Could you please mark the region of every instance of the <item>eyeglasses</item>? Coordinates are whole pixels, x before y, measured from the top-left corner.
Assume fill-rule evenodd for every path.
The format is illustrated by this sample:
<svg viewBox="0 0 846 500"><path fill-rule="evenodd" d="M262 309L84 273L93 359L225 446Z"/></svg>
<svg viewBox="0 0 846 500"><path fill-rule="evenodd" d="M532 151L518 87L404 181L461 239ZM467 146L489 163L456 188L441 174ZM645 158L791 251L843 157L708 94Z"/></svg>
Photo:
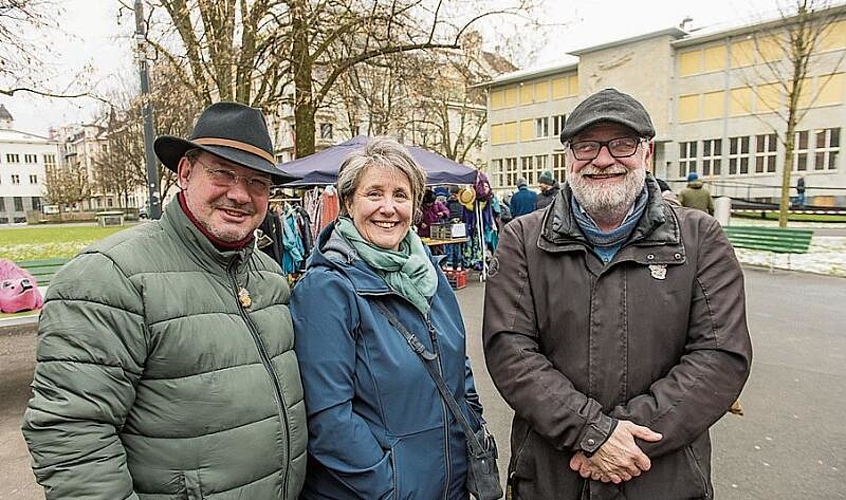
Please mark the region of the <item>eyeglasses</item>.
<svg viewBox="0 0 846 500"><path fill-rule="evenodd" d="M606 147L611 156L615 158L624 158L632 156L636 152L639 144L645 140L641 138L625 137L611 139L608 141L581 141L570 143L569 147L576 159L582 161L587 161L595 159L599 154L603 146Z"/></svg>
<svg viewBox="0 0 846 500"><path fill-rule="evenodd" d="M213 184L222 187L231 187L237 184L240 180L244 181L250 193L256 195L268 195L273 184L272 180L267 177L238 175L234 171L224 168L209 166L195 159L196 163L200 164L209 176Z"/></svg>

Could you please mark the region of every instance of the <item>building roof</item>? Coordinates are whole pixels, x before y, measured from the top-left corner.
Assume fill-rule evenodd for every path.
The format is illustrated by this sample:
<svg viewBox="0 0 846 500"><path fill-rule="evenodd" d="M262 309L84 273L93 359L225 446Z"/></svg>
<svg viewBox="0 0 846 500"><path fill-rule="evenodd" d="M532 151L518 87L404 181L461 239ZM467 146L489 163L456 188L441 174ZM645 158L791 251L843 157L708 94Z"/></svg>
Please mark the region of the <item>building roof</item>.
<svg viewBox="0 0 846 500"><path fill-rule="evenodd" d="M55 144L58 142L45 137L10 129L0 129L0 142L7 143L47 144Z"/></svg>
<svg viewBox="0 0 846 500"><path fill-rule="evenodd" d="M578 56L623 45L627 45L645 40L666 36L678 38L682 38L688 35L687 32L677 27L673 27L657 31L622 39L616 40L609 42L572 51L569 51L570 54Z"/></svg>
<svg viewBox="0 0 846 500"><path fill-rule="evenodd" d="M498 86L535 78L539 78L572 70L577 70L578 66L578 62L571 62L564 64L557 64L549 66L537 68L526 69L504 74L490 80L473 86L473 88Z"/></svg>

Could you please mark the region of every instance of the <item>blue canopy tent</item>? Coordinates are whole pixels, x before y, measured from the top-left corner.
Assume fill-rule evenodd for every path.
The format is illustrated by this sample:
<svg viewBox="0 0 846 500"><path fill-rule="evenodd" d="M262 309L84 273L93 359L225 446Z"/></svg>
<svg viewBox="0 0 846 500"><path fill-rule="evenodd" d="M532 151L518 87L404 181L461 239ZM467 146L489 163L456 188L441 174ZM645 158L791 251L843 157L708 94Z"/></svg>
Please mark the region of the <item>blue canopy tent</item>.
<svg viewBox="0 0 846 500"><path fill-rule="evenodd" d="M300 179L284 184L285 187L330 185L336 183L338 170L343 161L351 151L363 148L370 137L364 136L357 136L350 140L336 145L309 156L278 165L282 171ZM477 174L477 170L460 164L438 154L416 146L406 146L412 156L427 173L427 184L431 185L446 184L471 184L475 182Z"/></svg>

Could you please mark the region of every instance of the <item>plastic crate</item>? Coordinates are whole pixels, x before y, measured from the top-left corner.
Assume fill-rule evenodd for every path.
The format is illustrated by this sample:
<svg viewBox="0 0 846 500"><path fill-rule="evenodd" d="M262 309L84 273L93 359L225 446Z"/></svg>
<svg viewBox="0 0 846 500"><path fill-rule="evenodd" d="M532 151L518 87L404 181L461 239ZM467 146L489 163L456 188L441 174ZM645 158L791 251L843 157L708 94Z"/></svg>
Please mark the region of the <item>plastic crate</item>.
<svg viewBox="0 0 846 500"><path fill-rule="evenodd" d="M465 288L467 285L467 280L468 270L447 270L444 271L449 282L452 288L456 290Z"/></svg>

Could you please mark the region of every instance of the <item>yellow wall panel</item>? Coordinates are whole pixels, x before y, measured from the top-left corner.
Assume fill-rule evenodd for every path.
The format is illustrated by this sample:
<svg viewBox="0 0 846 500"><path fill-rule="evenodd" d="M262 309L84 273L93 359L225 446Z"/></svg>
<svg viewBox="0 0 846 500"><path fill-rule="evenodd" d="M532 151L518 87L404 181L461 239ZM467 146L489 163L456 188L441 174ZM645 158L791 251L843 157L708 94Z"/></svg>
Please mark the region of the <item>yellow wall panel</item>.
<svg viewBox="0 0 846 500"><path fill-rule="evenodd" d="M701 53L697 48L696 50L679 53L679 76L688 76L700 73L701 71Z"/></svg>
<svg viewBox="0 0 846 500"><path fill-rule="evenodd" d="M809 78L807 78L802 80L800 93L799 98L797 104L797 109L802 109L809 108L813 102L813 98L815 94L813 85L813 81Z"/></svg>
<svg viewBox="0 0 846 500"><path fill-rule="evenodd" d="M729 103L729 114L732 116L751 114L752 110L752 90L748 87L731 89Z"/></svg>
<svg viewBox="0 0 846 500"><path fill-rule="evenodd" d="M756 44L757 56L758 54L757 62L770 62L780 60L786 56L781 44L783 43L782 37L777 35L767 35L757 39Z"/></svg>
<svg viewBox="0 0 846 500"><path fill-rule="evenodd" d="M511 87L513 88L506 89L505 92L504 106L509 107L518 106L518 87Z"/></svg>
<svg viewBox="0 0 846 500"><path fill-rule="evenodd" d="M688 122L698 120L700 115L699 108L699 94L693 94L695 95L680 96L679 101L679 105L678 118L680 122Z"/></svg>
<svg viewBox="0 0 846 500"><path fill-rule="evenodd" d="M549 98L549 80L544 80L546 81L539 82L535 84L535 98L536 102L546 102Z"/></svg>
<svg viewBox="0 0 846 500"><path fill-rule="evenodd" d="M568 82L569 96L579 96L579 88L578 75L573 75L568 78Z"/></svg>
<svg viewBox="0 0 846 500"><path fill-rule="evenodd" d="M757 112L775 112L780 109L783 98L783 94L781 85L777 83L766 84L758 85L756 92L757 106Z"/></svg>
<svg viewBox="0 0 846 500"><path fill-rule="evenodd" d="M509 122L504 124L503 142L508 143L517 142L517 122Z"/></svg>
<svg viewBox="0 0 846 500"><path fill-rule="evenodd" d="M568 96L568 80L565 76L561 78L556 78L551 81L552 91L552 99L558 99L563 98Z"/></svg>
<svg viewBox="0 0 846 500"><path fill-rule="evenodd" d="M491 109L498 109L504 107L505 103L505 92L502 90L492 91L490 96L491 102Z"/></svg>
<svg viewBox="0 0 846 500"><path fill-rule="evenodd" d="M520 120L520 140L525 141L530 140L535 138L534 133L534 120Z"/></svg>
<svg viewBox="0 0 846 500"><path fill-rule="evenodd" d="M754 42L751 38L738 41L733 41L730 48L731 52L731 66L734 68L752 65L754 61L755 47Z"/></svg>
<svg viewBox="0 0 846 500"><path fill-rule="evenodd" d="M503 124L492 124L491 126L490 135L491 133L490 140L492 145L502 144L504 141L504 128Z"/></svg>
<svg viewBox="0 0 846 500"><path fill-rule="evenodd" d="M846 48L846 19L832 24L825 30L820 39L819 43L818 50L822 51L831 50L842 49Z"/></svg>
<svg viewBox="0 0 846 500"><path fill-rule="evenodd" d="M704 71L709 72L724 70L726 66L726 45L719 45L712 47L706 48L703 55L704 61Z"/></svg>
<svg viewBox="0 0 846 500"><path fill-rule="evenodd" d="M535 86L532 84L527 84L523 83L520 88L520 104L531 104L535 102Z"/></svg>
<svg viewBox="0 0 846 500"><path fill-rule="evenodd" d="M842 73L838 73L830 76L821 76L818 80L820 87L817 100L815 105L822 105L841 104L843 101L844 90L846 90L846 74Z"/></svg>
<svg viewBox="0 0 846 500"><path fill-rule="evenodd" d="M722 117L724 113L724 91L717 91L703 94L702 111L702 119L713 119Z"/></svg>

